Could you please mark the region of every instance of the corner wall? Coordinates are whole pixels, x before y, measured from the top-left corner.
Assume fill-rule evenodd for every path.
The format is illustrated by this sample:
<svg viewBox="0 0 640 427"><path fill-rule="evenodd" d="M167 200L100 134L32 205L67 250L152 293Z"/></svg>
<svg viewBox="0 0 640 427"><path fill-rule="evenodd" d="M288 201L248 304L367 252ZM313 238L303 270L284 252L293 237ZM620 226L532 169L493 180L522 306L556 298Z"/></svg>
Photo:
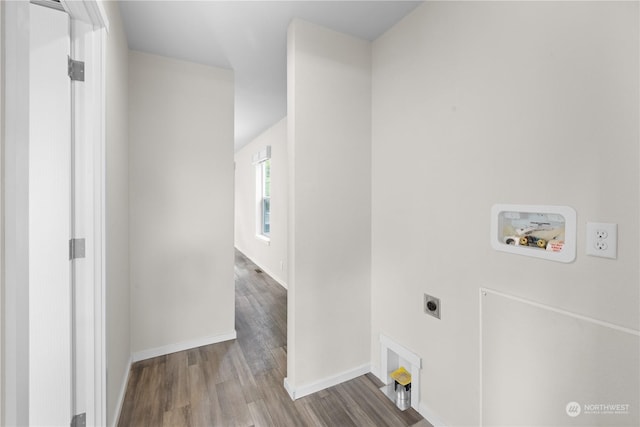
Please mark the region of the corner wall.
<svg viewBox="0 0 640 427"><path fill-rule="evenodd" d="M105 91L106 95L105 190L105 251L105 294L107 394L107 425L111 426L116 424L126 385L131 361L131 336L129 266L129 198L128 114L128 46L117 2L102 2L110 24L106 39L106 58Z"/></svg>
<svg viewBox="0 0 640 427"><path fill-rule="evenodd" d="M287 145L287 120L284 118L264 132L250 143L239 150L235 155L235 213L234 240L236 248L242 252L278 282L286 288L287 284L287 271L288 267L287 254L288 172ZM256 202L256 167L252 162L252 156L267 146L271 146L271 229L270 242L256 238L257 209Z"/></svg>
<svg viewBox="0 0 640 427"><path fill-rule="evenodd" d="M376 371L379 367L379 336L382 332L423 357L421 403L449 426L479 425L479 287L485 287L578 314L637 330L640 321L639 256L639 187L638 2L426 2L373 44L373 178L372 339L371 357ZM490 208L495 203L570 205L578 213L578 248L576 262L565 264L493 251L489 241ZM619 242L617 261L585 256L585 222L617 222ZM442 299L442 321L423 314L423 292ZM402 317L389 307L392 300L407 300L408 307ZM567 402L558 402L561 416ZM545 391L531 390L532 396ZM531 403L526 395L519 400Z"/></svg>
<svg viewBox="0 0 640 427"><path fill-rule="evenodd" d="M234 84L232 71L136 52L129 52L129 150L130 258L132 348L134 361L235 337L234 320L233 185L233 134Z"/></svg>
<svg viewBox="0 0 640 427"><path fill-rule="evenodd" d="M2 382L3 386L1 422L5 425L27 425L29 417L28 397L29 369L29 350L28 243L28 202L28 198L29 96L29 74L23 71L29 69L29 2L3 2L0 6L3 10L2 47L3 66L2 97L3 118L2 137L3 174L2 179L2 220L3 230L2 299L3 305L2 316Z"/></svg>
<svg viewBox="0 0 640 427"><path fill-rule="evenodd" d="M4 318L4 305L3 301L4 287L4 275L0 275L0 424L3 420L4 393L3 391L4 377ZM0 129L4 129L4 70L4 29L3 12L4 6L0 3ZM3 162L4 132L0 132L0 242L4 242L4 222L2 218L4 218L4 198L3 194L4 184ZM0 243L0 270L4 271L4 243Z"/></svg>
<svg viewBox="0 0 640 427"><path fill-rule="evenodd" d="M289 237L288 360L286 385L293 396L299 397L369 371L370 320L371 147L371 43L295 19L288 31L288 89L289 219Z"/></svg>

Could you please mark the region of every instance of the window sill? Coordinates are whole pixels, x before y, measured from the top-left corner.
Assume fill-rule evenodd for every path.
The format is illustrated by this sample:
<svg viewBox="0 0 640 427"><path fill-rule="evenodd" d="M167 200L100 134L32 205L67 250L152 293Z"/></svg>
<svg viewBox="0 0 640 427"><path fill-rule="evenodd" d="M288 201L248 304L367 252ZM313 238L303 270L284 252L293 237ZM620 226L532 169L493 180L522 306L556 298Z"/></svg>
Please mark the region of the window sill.
<svg viewBox="0 0 640 427"><path fill-rule="evenodd" d="M255 236L257 240L261 241L262 242L266 245L269 246L270 244L270 238L264 235L261 235L259 234Z"/></svg>

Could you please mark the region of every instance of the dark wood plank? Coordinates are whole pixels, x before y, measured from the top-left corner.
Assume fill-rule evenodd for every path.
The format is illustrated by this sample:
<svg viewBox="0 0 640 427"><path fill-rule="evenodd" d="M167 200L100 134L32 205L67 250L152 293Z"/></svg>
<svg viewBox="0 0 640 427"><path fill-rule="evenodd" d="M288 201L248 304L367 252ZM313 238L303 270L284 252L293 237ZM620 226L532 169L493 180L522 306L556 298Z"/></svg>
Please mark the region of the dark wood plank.
<svg viewBox="0 0 640 427"><path fill-rule="evenodd" d="M168 427L183 426L192 425L191 408L188 404L185 406L179 407L171 410L164 413L162 427Z"/></svg>
<svg viewBox="0 0 640 427"><path fill-rule="evenodd" d="M171 411L189 405L190 401L190 392L188 356L188 351L183 351L167 355L165 366L165 391L164 395L165 399L165 411Z"/></svg>
<svg viewBox="0 0 640 427"><path fill-rule="evenodd" d="M254 425L257 427L270 427L276 425L271 417L268 409L263 399L259 399L248 404L249 411L252 417Z"/></svg>
<svg viewBox="0 0 640 427"><path fill-rule="evenodd" d="M360 424L356 424L359 420L352 419L349 415L341 401L338 400L334 394L329 394L325 397L315 399L310 402L309 407L315 414L317 419L321 420L322 425L333 426L354 427Z"/></svg>
<svg viewBox="0 0 640 427"><path fill-rule="evenodd" d="M247 427L252 425L253 421L247 405L244 398L240 384L236 380L231 380L219 384L216 386L219 403L222 413L222 417L224 425L230 426Z"/></svg>

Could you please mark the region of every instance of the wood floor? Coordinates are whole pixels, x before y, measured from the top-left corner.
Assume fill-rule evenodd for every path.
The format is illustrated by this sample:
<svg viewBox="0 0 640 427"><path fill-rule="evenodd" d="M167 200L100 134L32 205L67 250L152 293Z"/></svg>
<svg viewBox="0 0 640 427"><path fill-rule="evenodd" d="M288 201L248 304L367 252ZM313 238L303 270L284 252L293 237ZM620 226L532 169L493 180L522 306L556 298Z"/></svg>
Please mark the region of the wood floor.
<svg viewBox="0 0 640 427"><path fill-rule="evenodd" d="M295 401L290 399L283 386L283 379L286 375L287 293L283 288L242 254L236 251L236 340L206 346L138 362L133 364L118 426L226 426L430 426L413 408L402 412L377 389L381 386L373 375L366 375Z"/></svg>

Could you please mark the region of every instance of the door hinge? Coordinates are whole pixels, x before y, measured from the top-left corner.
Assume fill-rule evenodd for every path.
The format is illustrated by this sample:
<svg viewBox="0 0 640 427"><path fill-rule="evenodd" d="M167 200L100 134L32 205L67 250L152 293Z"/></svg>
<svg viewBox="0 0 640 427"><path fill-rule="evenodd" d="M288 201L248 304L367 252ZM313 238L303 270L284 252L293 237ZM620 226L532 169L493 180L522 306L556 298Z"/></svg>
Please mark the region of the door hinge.
<svg viewBox="0 0 640 427"><path fill-rule="evenodd" d="M68 56L68 75L72 81L84 81L85 79L84 72L85 74L85 65L83 61L77 61L72 59Z"/></svg>
<svg viewBox="0 0 640 427"><path fill-rule="evenodd" d="M70 427L86 427L86 413L80 413L82 414L75 415L72 419L70 425Z"/></svg>
<svg viewBox="0 0 640 427"><path fill-rule="evenodd" d="M77 259L85 257L85 238L80 238L78 239L71 239L69 242L69 260Z"/></svg>

